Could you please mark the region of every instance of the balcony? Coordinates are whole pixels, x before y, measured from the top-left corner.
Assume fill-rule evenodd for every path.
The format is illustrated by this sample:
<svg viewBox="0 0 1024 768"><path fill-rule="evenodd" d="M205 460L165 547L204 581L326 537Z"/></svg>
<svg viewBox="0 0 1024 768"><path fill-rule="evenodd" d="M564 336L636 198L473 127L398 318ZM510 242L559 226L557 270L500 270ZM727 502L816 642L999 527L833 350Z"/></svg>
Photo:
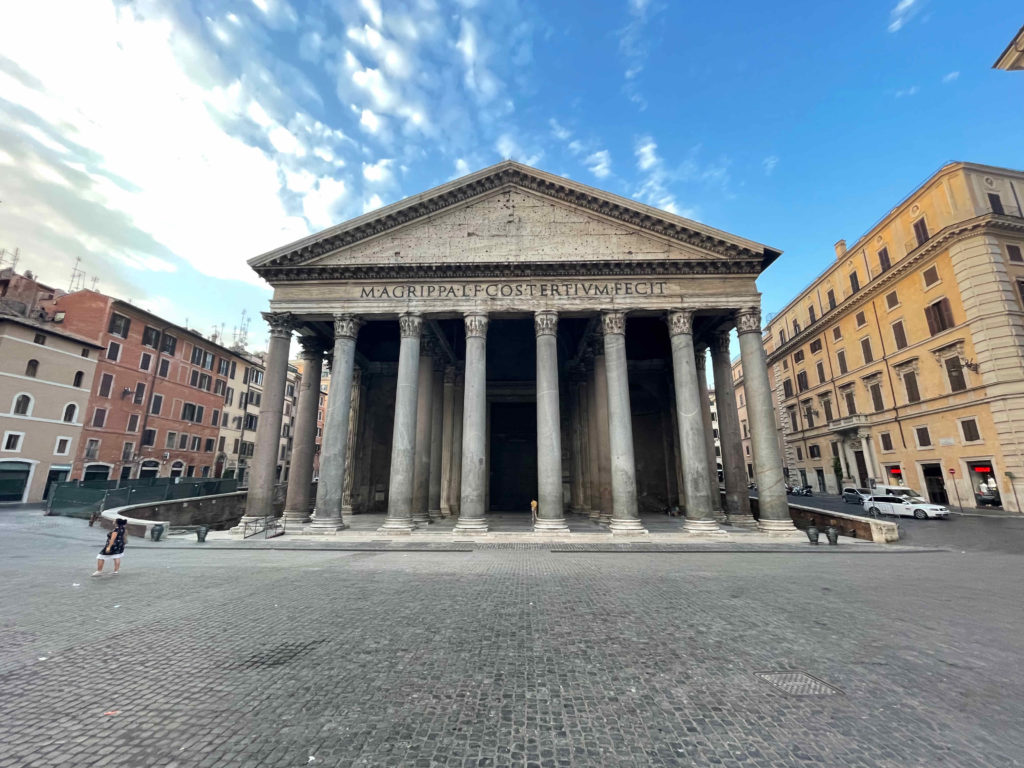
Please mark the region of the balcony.
<svg viewBox="0 0 1024 768"><path fill-rule="evenodd" d="M857 414L840 418L828 422L828 427L830 431L840 433L855 430L868 424L868 416L861 414Z"/></svg>

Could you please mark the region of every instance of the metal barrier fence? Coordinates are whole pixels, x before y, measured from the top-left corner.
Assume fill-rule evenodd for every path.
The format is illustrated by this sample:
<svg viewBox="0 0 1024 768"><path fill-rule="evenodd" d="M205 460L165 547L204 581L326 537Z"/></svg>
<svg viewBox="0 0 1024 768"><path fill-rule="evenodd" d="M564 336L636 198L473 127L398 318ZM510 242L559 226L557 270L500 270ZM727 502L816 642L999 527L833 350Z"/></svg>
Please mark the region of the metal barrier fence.
<svg viewBox="0 0 1024 768"><path fill-rule="evenodd" d="M239 481L235 478L207 479L177 478L145 478L140 480L121 480L55 483L51 486L46 514L88 519L104 510L121 506L237 492Z"/></svg>

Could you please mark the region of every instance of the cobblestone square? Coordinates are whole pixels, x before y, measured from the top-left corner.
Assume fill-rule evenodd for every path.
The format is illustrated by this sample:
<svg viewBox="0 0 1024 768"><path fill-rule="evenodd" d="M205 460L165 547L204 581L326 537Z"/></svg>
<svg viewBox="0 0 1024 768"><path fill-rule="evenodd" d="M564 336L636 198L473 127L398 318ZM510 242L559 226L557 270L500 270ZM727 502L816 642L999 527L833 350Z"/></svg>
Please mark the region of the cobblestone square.
<svg viewBox="0 0 1024 768"><path fill-rule="evenodd" d="M1009 766L1022 764L1024 695L1019 651L1024 619L1020 604L1020 557L998 553L822 548L815 552L554 552L547 548L481 548L468 551L377 552L204 549L202 545L130 542L121 576L89 577L102 534L78 521L0 514L4 590L0 603L0 716L4 731L0 766L730 766ZM796 696L767 682L758 673L804 673L838 691Z"/></svg>

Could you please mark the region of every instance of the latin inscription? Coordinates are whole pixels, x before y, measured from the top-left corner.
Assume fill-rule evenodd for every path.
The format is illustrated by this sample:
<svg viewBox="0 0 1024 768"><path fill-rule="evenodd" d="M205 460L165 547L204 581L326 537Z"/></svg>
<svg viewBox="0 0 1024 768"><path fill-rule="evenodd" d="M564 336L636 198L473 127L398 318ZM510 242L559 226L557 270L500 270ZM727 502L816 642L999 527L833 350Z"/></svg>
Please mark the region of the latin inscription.
<svg viewBox="0 0 1024 768"><path fill-rule="evenodd" d="M626 281L603 283L581 282L521 283L461 283L411 284L387 286L361 286L360 298L377 299L428 299L491 298L530 298L561 297L565 298L627 296L665 296L667 283L662 281Z"/></svg>

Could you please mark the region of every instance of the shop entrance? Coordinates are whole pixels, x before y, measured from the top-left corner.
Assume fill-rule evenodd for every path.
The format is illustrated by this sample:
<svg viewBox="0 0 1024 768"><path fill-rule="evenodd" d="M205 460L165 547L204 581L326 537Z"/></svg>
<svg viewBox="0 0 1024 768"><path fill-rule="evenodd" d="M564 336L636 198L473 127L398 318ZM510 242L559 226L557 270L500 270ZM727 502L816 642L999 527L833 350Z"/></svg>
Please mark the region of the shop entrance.
<svg viewBox="0 0 1024 768"><path fill-rule="evenodd" d="M930 501L935 504L948 505L949 501L948 495L945 487L941 464L924 464L921 468L925 483L925 491Z"/></svg>

